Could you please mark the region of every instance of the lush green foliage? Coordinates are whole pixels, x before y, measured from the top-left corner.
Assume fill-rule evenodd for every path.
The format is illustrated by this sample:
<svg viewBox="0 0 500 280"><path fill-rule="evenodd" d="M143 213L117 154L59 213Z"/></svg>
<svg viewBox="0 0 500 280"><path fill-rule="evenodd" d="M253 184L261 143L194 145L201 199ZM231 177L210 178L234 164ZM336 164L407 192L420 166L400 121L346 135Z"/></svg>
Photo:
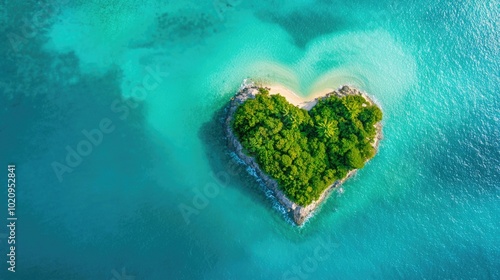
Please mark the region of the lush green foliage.
<svg viewBox="0 0 500 280"><path fill-rule="evenodd" d="M343 97L331 96L318 102L309 112L298 108L287 102L285 98L279 95L270 95L266 89L261 89L254 99L248 99L236 111L232 125L234 131L249 155L254 156L263 170L277 180L281 188L290 199L301 205L306 205L318 198L321 193L336 180L345 177L349 170L362 168L366 160L374 156L375 152L371 144L376 134L374 124L382 119L382 112L377 106L369 104L362 96L352 95Z"/></svg>

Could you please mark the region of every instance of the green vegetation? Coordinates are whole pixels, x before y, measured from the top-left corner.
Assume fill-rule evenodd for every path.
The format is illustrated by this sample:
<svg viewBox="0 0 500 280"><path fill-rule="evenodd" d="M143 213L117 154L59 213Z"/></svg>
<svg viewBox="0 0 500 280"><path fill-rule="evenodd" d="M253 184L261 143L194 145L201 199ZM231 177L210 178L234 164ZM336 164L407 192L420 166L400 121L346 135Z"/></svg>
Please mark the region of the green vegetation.
<svg viewBox="0 0 500 280"><path fill-rule="evenodd" d="M284 193L293 201L300 205L306 205L317 199L324 190L336 180L345 177L349 170L362 168L366 160L374 157L375 151L371 144L376 136L376 130L374 125L382 119L382 112L377 106L369 104L361 95L350 95L343 97L331 96L320 101L309 112L298 108L288 102L282 95L270 95L266 89L261 88L255 99L248 99L236 110L232 125L233 130L248 154L256 158L257 162L264 171L276 179Z"/></svg>

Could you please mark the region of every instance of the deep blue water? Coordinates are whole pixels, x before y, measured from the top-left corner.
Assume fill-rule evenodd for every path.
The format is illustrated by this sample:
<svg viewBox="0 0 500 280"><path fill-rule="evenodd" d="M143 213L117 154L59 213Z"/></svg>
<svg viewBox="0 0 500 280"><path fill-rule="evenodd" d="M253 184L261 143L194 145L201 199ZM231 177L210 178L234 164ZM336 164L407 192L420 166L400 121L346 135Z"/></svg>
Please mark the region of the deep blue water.
<svg viewBox="0 0 500 280"><path fill-rule="evenodd" d="M0 230L1 262L0 279L133 279L252 279L435 279L500 279L500 4L496 1L337 1L333 0L267 1L223 0L164 3L160 1L26 1L4 1L0 5L0 160L1 166L16 163L17 188L16 273L7 272L7 229ZM317 214L301 228L291 225L272 199L266 197L258 183L226 150L220 123L221 110L245 78L282 83L305 96L316 90L350 84L365 90L381 105L384 112L384 136L377 156L344 185L345 193L332 195ZM0 210L7 221L7 189L2 188ZM94 133L103 132L90 147L85 146L86 133ZM69 155L80 147L86 154L79 159ZM186 217L180 210L188 208L197 210ZM201 200L200 193L209 193L209 197Z"/></svg>

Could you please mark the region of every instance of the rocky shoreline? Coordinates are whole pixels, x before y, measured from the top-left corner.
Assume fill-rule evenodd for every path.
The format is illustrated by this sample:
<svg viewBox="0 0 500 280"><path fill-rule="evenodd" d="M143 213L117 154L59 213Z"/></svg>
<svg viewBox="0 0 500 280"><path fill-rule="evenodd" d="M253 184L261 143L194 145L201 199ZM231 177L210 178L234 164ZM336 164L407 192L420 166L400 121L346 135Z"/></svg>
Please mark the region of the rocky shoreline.
<svg viewBox="0 0 500 280"><path fill-rule="evenodd" d="M244 153L244 149L232 130L231 123L235 112L238 107L249 98L254 98L261 86L253 84L243 84L239 91L231 100L228 106L227 112L227 116L225 120L225 127L228 145L245 164L254 169L257 175L264 183L267 188L273 191L278 200L292 216L294 221L297 225L302 225L321 204L327 198L329 194L349 178L355 174L356 169L349 171L345 178L336 181L331 185L325 189L318 199L306 206L300 206L289 199L280 189L277 182L264 172L262 170L254 158L249 156ZM343 86L342 88L327 94L319 99L325 98L332 95L342 96L349 95L361 95L371 104L375 103L367 95L356 89L348 86ZM373 145L376 151L378 151L378 144L382 137L380 122L376 124L377 132ZM310 102L317 102L317 99Z"/></svg>

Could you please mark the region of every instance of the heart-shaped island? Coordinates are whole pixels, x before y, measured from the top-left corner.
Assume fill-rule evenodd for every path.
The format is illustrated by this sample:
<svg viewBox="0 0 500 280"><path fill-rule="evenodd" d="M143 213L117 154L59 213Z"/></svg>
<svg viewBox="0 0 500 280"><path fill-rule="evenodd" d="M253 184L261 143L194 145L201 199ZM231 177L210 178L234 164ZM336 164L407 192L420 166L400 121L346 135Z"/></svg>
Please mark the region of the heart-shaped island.
<svg viewBox="0 0 500 280"><path fill-rule="evenodd" d="M225 124L229 144L239 158L252 168L269 189L273 191L278 200L293 216L295 223L301 225L328 195L333 190L339 186L357 170L363 167L367 161L375 155L381 135L381 127L382 111L367 95L354 88L346 86L308 102L297 102L301 98L282 88L284 95L277 94L276 89L250 83L243 85L230 103Z"/></svg>

